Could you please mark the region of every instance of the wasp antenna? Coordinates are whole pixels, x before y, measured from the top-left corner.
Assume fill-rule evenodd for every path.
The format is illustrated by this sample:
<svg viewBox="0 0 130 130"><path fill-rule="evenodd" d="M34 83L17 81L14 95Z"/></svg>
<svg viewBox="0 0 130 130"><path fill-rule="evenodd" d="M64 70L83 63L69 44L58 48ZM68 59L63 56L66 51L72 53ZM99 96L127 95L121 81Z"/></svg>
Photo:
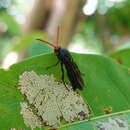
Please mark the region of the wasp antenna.
<svg viewBox="0 0 130 130"><path fill-rule="evenodd" d="M61 48L59 46L55 46L54 44L44 40L40 39L35 39L38 41L40 41L51 46L55 49Z"/></svg>
<svg viewBox="0 0 130 130"><path fill-rule="evenodd" d="M60 27L58 25L57 36L56 43L58 46L59 40L59 35Z"/></svg>
<svg viewBox="0 0 130 130"><path fill-rule="evenodd" d="M37 39L35 40L40 41L53 47L53 48L57 47L55 45L47 41L41 39Z"/></svg>

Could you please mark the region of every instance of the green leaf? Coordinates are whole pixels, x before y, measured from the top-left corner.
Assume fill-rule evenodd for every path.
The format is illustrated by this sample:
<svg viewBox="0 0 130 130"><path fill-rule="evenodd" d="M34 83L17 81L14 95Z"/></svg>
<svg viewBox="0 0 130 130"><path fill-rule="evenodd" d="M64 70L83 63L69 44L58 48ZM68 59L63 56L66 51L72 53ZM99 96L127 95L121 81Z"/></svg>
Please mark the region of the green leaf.
<svg viewBox="0 0 130 130"><path fill-rule="evenodd" d="M116 61L120 64L121 64L129 68L130 68L130 49L124 49L120 50L111 54L110 56Z"/></svg>
<svg viewBox="0 0 130 130"><path fill-rule="evenodd" d="M43 54L52 53L53 52L53 48L52 48L46 44L42 44L44 43L38 41L34 41L34 43L33 43L31 48L29 50L29 56L31 56L29 57L38 55Z"/></svg>
<svg viewBox="0 0 130 130"><path fill-rule="evenodd" d="M14 73L10 71L10 73L1 69L0 72L0 116L1 114L0 119L0 129L4 129L17 128L28 128L24 125L23 121L22 116L20 113L20 101L24 100L23 99L22 95L20 94L19 90L16 89L16 82L17 84L16 78Z"/></svg>
<svg viewBox="0 0 130 130"><path fill-rule="evenodd" d="M105 114L105 109L107 109L111 108L110 112L114 113L124 111L129 109L130 103L130 75L127 68L122 66L115 62L111 59L110 58L96 55L80 54L72 53L73 57L75 61L78 65L81 71L85 74L83 77L85 83L85 87L83 91L79 91L85 101L90 107L91 112L91 116L94 118ZM57 62L57 58L53 53L51 54L47 54L34 57L30 58L18 63L11 66L8 71L0 70L0 79L1 77L0 84L0 93L1 97L0 98L1 103L0 101L1 106L0 109L2 120L0 117L0 127L1 129L6 128L26 128L23 121L22 117L20 114L20 103L24 100L17 87L18 87L18 81L19 77L23 72L28 71L34 71L38 74L54 74L54 75L58 81L61 81L61 73L60 65L57 66L46 71L46 67L53 65ZM69 83L69 82L66 75L65 77L65 81ZM83 123L79 124L82 130L82 124ZM9 91L10 93L7 92ZM89 129L92 130L94 129ZM84 126L83 129L84 130Z"/></svg>
<svg viewBox="0 0 130 130"><path fill-rule="evenodd" d="M60 128L60 130L98 130L98 129L100 125L100 130L102 127L102 129L104 128L108 130L112 130L110 129L115 130L114 128L118 129L117 130L121 129L128 130L130 120L130 111L122 111L124 112L112 114L98 117L96 118L94 118L88 121L83 121L75 123L68 125L66 125ZM113 126L113 129L112 128Z"/></svg>

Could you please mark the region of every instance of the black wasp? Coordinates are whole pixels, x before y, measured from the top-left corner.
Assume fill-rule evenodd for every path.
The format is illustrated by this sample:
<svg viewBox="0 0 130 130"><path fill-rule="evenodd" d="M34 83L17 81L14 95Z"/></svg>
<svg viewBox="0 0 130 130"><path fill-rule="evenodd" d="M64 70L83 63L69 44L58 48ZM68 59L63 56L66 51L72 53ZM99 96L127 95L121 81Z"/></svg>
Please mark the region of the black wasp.
<svg viewBox="0 0 130 130"><path fill-rule="evenodd" d="M70 53L67 49L61 48L60 46L52 44L52 43L39 39L35 39L49 45L53 47L54 49L54 51L56 55L58 58L58 62L54 65L52 66L56 66L59 62L61 64L62 76L62 80L65 86L67 85L65 85L64 76L64 65L66 70L67 70L67 73L69 80L70 81L74 91L75 90L77 89L77 88L81 90L83 90L84 84L84 82L81 75L82 75L82 74L79 69L77 65L74 61Z"/></svg>

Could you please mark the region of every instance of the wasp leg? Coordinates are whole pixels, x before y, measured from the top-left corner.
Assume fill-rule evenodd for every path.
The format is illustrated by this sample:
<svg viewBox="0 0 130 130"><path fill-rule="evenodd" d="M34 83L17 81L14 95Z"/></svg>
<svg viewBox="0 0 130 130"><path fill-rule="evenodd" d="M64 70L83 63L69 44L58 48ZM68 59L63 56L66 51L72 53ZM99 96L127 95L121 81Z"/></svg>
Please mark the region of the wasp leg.
<svg viewBox="0 0 130 130"><path fill-rule="evenodd" d="M62 79L64 85L68 91L70 91L66 85L66 84L64 80L64 72L63 63L61 63L61 66L62 76L61 80Z"/></svg>
<svg viewBox="0 0 130 130"><path fill-rule="evenodd" d="M57 63L53 65L46 68L47 70L54 67L58 65L60 61L57 62Z"/></svg>
<svg viewBox="0 0 130 130"><path fill-rule="evenodd" d="M85 76L85 73L81 72L80 72L82 76Z"/></svg>

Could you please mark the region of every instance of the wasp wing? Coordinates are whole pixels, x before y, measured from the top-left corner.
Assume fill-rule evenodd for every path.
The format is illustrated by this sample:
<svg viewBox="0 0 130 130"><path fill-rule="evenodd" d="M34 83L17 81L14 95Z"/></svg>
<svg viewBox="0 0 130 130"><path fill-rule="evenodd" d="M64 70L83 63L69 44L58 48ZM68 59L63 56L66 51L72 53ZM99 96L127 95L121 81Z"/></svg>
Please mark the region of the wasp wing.
<svg viewBox="0 0 130 130"><path fill-rule="evenodd" d="M84 82L81 75L82 75L82 74L79 69L77 65L73 60L72 56L69 54L68 54L64 56L64 64L66 68L69 79L72 85L74 90L78 88L82 90L84 86Z"/></svg>

